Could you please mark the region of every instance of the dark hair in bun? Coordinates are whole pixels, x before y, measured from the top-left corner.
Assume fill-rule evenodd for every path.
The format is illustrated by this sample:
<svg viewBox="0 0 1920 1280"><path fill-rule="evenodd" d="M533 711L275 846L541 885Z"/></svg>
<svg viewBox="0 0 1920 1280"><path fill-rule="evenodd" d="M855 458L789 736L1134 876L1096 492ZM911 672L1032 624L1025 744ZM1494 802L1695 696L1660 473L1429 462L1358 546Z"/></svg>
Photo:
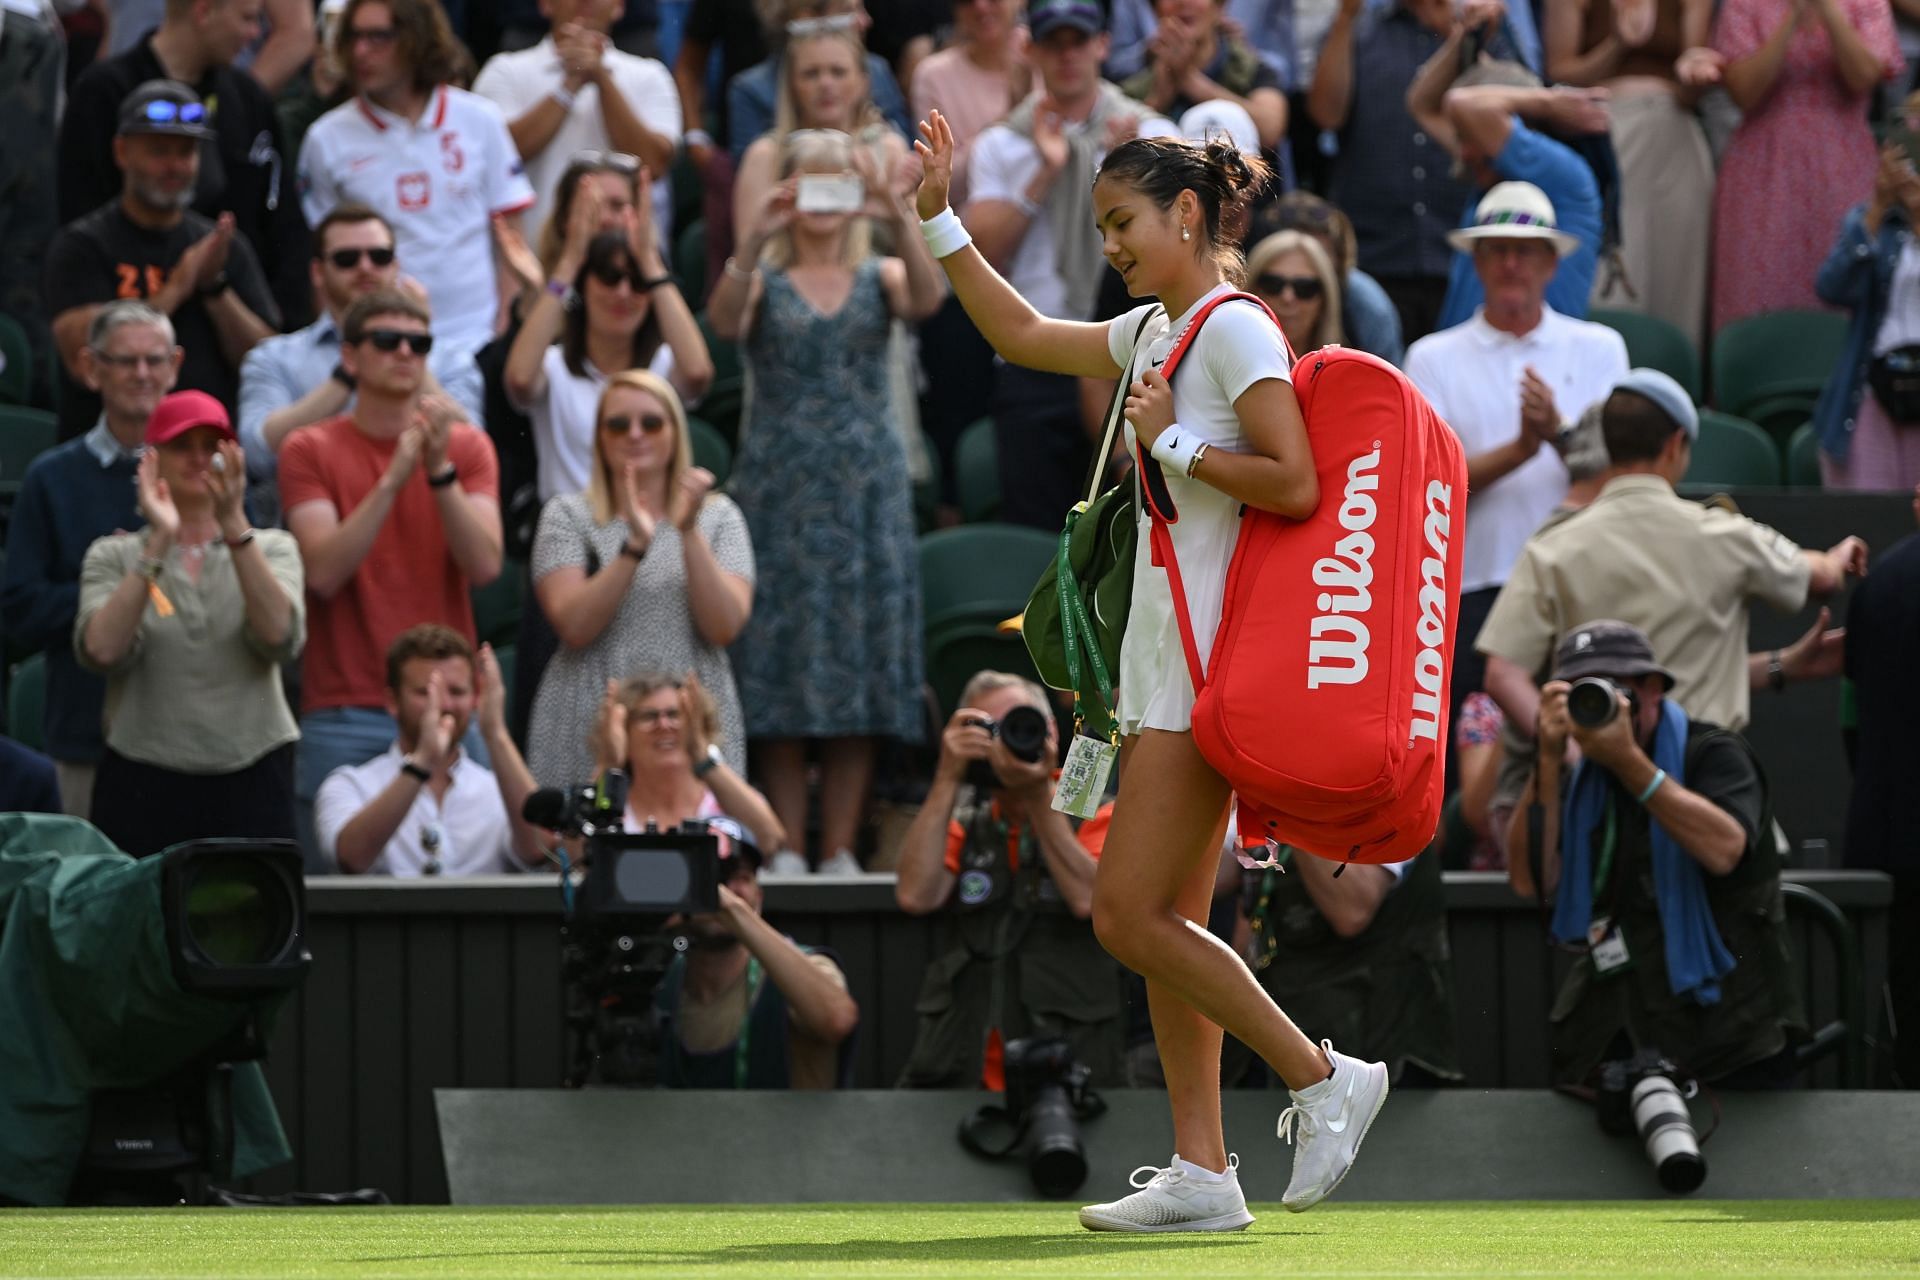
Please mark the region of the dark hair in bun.
<svg viewBox="0 0 1920 1280"><path fill-rule="evenodd" d="M1271 169L1262 158L1244 156L1235 143L1222 135L1200 143L1172 137L1135 138L1122 143L1108 153L1096 177L1120 182L1145 196L1163 211L1172 208L1182 191L1191 190L1199 201L1205 223L1200 244L1195 246L1196 255L1211 254L1229 280L1240 283L1245 261L1237 243L1221 233L1222 215L1251 200L1271 177Z"/></svg>

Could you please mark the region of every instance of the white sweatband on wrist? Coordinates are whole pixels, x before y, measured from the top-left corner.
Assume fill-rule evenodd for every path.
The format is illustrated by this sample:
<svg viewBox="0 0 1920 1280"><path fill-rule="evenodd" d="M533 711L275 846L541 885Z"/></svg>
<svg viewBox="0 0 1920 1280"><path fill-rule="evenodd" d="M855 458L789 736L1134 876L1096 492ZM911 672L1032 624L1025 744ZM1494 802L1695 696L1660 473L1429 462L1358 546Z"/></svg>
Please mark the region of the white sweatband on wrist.
<svg viewBox="0 0 1920 1280"><path fill-rule="evenodd" d="M714 144L714 140L708 132L701 128L687 129L683 135L683 143L685 147L704 146L711 148Z"/></svg>
<svg viewBox="0 0 1920 1280"><path fill-rule="evenodd" d="M1183 476L1191 475L1191 468L1206 444L1197 435L1184 431L1176 422L1159 435L1150 449L1151 456L1165 467Z"/></svg>
<svg viewBox="0 0 1920 1280"><path fill-rule="evenodd" d="M920 221L920 229L931 255L936 259L944 258L971 244L972 238L950 205L933 218Z"/></svg>
<svg viewBox="0 0 1920 1280"><path fill-rule="evenodd" d="M577 98L576 93L562 85L551 88L548 95L565 110L570 111Z"/></svg>

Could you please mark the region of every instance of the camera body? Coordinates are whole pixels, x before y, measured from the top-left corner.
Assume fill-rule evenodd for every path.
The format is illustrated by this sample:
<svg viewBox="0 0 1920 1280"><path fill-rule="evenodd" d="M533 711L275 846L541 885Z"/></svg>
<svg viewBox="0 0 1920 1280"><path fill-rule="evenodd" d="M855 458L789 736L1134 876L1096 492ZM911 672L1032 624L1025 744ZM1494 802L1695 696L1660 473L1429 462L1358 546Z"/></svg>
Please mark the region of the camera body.
<svg viewBox="0 0 1920 1280"><path fill-rule="evenodd" d="M985 716L976 717L972 723L987 730L991 737L1001 742L1015 758L1030 764L1037 762L1045 755L1049 726L1048 716L1036 708L1022 704L1009 709L998 722ZM1001 784L989 761L978 760L969 763L966 780L977 788L992 788Z"/></svg>
<svg viewBox="0 0 1920 1280"><path fill-rule="evenodd" d="M1086 1181L1087 1163L1077 1121L1103 1114L1107 1105L1088 1085L1092 1071L1077 1060L1069 1043L1060 1037L1030 1037L1007 1042L1004 1052L1005 1108L984 1108L962 1120L960 1130L961 1145L977 1154L994 1158L1024 1156L1034 1187L1047 1198L1061 1198L1072 1194ZM999 1122L1012 1129L1013 1139L998 1148L988 1145L981 1133L988 1122Z"/></svg>
<svg viewBox="0 0 1920 1280"><path fill-rule="evenodd" d="M1707 1170L1686 1103L1687 1095L1676 1081L1678 1068L1653 1047L1641 1049L1628 1058L1602 1062L1594 1098L1602 1130L1615 1135L1637 1134L1663 1188L1673 1194L1691 1193L1703 1183Z"/></svg>
<svg viewBox="0 0 1920 1280"><path fill-rule="evenodd" d="M1637 692L1604 677L1588 676L1573 681L1567 695L1567 709L1570 720L1584 729L1593 730L1608 724L1619 712L1619 696L1624 693L1636 718L1640 701Z"/></svg>

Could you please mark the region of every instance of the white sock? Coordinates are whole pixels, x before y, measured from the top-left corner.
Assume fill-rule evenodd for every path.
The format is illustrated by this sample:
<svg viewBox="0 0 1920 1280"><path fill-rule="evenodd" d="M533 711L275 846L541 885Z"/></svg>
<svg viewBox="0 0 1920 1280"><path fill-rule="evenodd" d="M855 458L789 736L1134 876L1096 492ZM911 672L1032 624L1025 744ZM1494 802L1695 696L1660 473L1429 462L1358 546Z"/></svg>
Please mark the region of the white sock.
<svg viewBox="0 0 1920 1280"><path fill-rule="evenodd" d="M1176 1153L1173 1160L1173 1167L1194 1181L1213 1183L1224 1182L1230 1176L1231 1170L1223 1171L1212 1171L1184 1159Z"/></svg>

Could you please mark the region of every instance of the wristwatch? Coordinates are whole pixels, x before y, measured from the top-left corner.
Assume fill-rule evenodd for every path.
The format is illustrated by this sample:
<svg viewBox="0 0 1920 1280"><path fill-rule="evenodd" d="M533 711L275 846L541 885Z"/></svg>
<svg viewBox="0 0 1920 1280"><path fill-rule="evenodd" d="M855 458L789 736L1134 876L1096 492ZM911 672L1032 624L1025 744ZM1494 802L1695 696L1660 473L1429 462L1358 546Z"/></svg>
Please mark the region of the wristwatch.
<svg viewBox="0 0 1920 1280"><path fill-rule="evenodd" d="M350 393L357 391L357 379L345 369L343 363L337 363L329 375L331 379L340 383Z"/></svg>
<svg viewBox="0 0 1920 1280"><path fill-rule="evenodd" d="M446 468L440 473L428 476L428 485L433 488L444 488L453 484L458 478L457 466L450 461Z"/></svg>
<svg viewBox="0 0 1920 1280"><path fill-rule="evenodd" d="M432 774L430 770L409 757L403 757L401 768L401 772L423 783L431 782Z"/></svg>
<svg viewBox="0 0 1920 1280"><path fill-rule="evenodd" d="M214 297L226 291L232 286L228 273L223 269L208 283L197 290L198 296L205 298Z"/></svg>
<svg viewBox="0 0 1920 1280"><path fill-rule="evenodd" d="M696 778L703 779L715 768L724 763L724 758L719 745L710 743L704 757L693 764L692 771Z"/></svg>

